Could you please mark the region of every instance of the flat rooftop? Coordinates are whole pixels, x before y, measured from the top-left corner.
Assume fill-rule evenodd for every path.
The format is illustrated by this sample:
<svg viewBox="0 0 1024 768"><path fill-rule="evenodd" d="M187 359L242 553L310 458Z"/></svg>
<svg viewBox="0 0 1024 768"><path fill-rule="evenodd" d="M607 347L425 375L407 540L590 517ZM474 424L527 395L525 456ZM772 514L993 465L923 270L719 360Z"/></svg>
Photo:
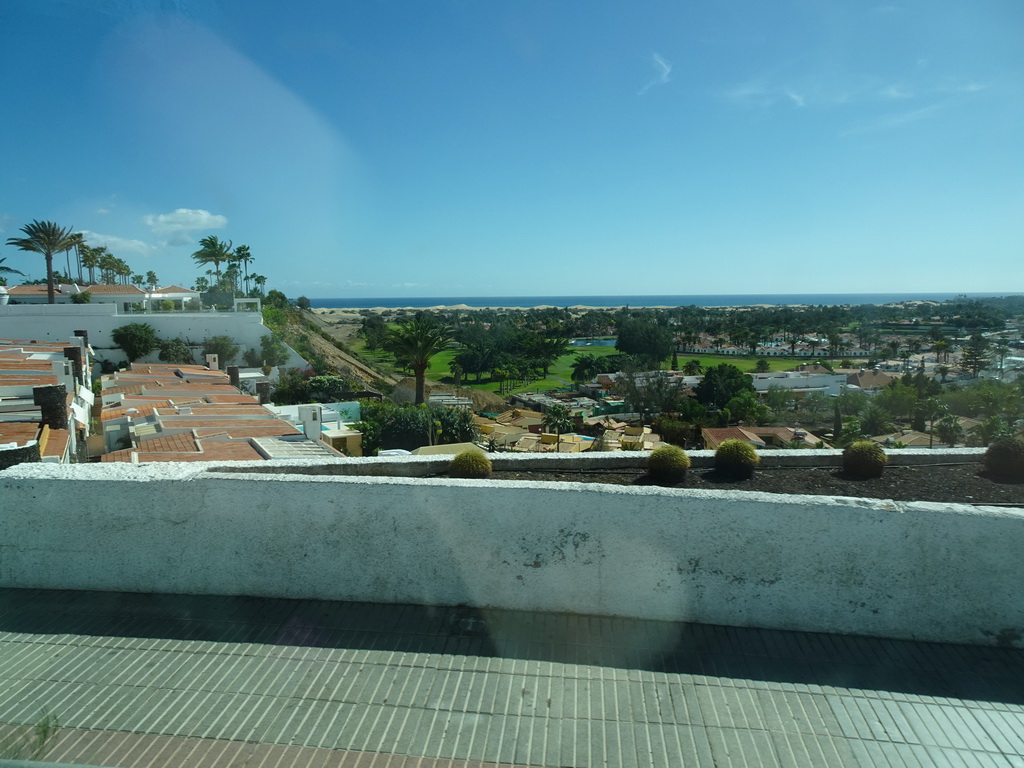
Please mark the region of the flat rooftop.
<svg viewBox="0 0 1024 768"><path fill-rule="evenodd" d="M61 726L44 761L117 766L456 766L727 766L1019 766L1024 764L1024 651L772 630L498 610L234 597L1 589L0 599L0 736L35 723L44 707L57 716Z"/></svg>

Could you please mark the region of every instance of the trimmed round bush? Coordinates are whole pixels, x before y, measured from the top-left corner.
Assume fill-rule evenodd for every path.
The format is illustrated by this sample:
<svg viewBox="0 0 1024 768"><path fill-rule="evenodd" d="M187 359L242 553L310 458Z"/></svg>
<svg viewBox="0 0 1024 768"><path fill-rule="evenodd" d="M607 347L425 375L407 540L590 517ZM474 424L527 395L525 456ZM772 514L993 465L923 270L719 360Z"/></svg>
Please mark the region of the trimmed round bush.
<svg viewBox="0 0 1024 768"><path fill-rule="evenodd" d="M748 442L738 439L727 439L720 444L715 454L715 469L722 473L737 478L748 478L752 476L756 467L760 463L760 458L755 448Z"/></svg>
<svg viewBox="0 0 1024 768"><path fill-rule="evenodd" d="M478 450L468 449L454 456L449 464L449 473L450 477L473 479L484 479L490 476L492 469L492 463L485 453Z"/></svg>
<svg viewBox="0 0 1024 768"><path fill-rule="evenodd" d="M673 445L661 445L653 450L648 459L648 471L652 478L660 482L673 483L681 482L685 479L686 473L691 465L690 458L683 449Z"/></svg>
<svg viewBox="0 0 1024 768"><path fill-rule="evenodd" d="M842 467L845 473L855 478L862 479L867 479L880 477L889 459L879 443L865 440L866 441L856 441L844 449L842 456Z"/></svg>
<svg viewBox="0 0 1024 768"><path fill-rule="evenodd" d="M1024 482L1024 437L1015 436L994 441L988 448L984 456L984 465L987 471L998 480L1009 482Z"/></svg>

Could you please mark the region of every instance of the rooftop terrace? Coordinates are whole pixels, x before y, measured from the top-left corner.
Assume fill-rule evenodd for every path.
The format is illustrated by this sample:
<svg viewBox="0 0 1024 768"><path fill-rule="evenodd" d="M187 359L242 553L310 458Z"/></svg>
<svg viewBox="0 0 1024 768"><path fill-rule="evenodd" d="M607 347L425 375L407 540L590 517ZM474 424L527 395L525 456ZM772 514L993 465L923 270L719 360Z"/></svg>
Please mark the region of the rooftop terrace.
<svg viewBox="0 0 1024 768"><path fill-rule="evenodd" d="M1024 653L1014 650L810 633L515 611L256 598L2 589L0 604L0 733L33 723L44 706L58 716L61 727L45 760L115 766L421 766L668 766L693 765L828 766L1021 765L1024 746Z"/></svg>

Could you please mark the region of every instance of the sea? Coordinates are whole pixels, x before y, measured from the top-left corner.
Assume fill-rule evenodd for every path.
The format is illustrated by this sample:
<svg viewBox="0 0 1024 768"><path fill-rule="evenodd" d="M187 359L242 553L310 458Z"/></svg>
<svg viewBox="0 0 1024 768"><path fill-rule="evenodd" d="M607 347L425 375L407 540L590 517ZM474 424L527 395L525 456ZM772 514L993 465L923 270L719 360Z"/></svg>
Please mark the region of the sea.
<svg viewBox="0 0 1024 768"><path fill-rule="evenodd" d="M615 308L619 307L698 306L713 307L763 305L777 306L792 305L834 306L839 305L884 304L911 301L946 301L960 297L975 298L1007 295L1003 293L982 293L935 292L931 293L852 293L830 294L718 294L696 295L625 295L581 296L564 295L538 296L483 296L340 298L309 299L312 307L341 309L387 307L426 308L430 307L464 305L471 307L530 307L545 306L568 307L576 305Z"/></svg>

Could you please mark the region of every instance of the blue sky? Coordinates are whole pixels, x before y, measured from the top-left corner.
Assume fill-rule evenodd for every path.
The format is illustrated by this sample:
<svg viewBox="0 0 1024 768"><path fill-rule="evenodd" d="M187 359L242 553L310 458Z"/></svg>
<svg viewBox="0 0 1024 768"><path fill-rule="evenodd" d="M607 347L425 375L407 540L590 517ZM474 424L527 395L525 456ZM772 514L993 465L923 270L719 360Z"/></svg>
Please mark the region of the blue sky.
<svg viewBox="0 0 1024 768"><path fill-rule="evenodd" d="M250 245L256 271L290 296L347 297L979 291L1024 291L1024 5L1017 0L885 3L797 0L699 3L543 0L518 2L179 0L5 0L0 10L0 144L3 148L0 220L3 241L33 218L74 226L142 272L154 269L164 283L191 283L199 273L189 257L207 234ZM40 259L0 245L8 264L42 277Z"/></svg>

